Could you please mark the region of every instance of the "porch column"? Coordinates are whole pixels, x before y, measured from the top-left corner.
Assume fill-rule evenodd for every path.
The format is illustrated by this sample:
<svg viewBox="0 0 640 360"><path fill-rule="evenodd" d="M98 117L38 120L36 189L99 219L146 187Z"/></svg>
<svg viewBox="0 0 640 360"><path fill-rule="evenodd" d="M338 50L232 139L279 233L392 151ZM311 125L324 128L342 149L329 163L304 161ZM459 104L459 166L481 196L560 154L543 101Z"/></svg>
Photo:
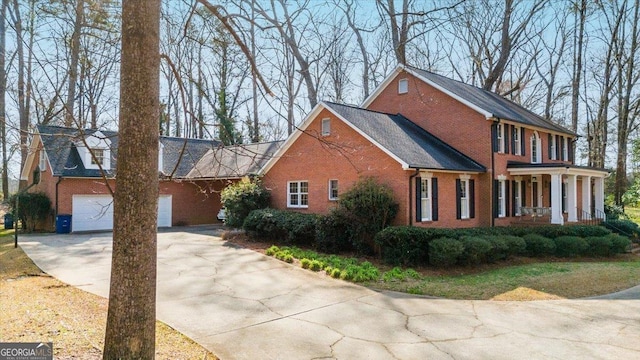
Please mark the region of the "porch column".
<svg viewBox="0 0 640 360"><path fill-rule="evenodd" d="M551 174L551 197L550 201L551 209L551 223L560 225L564 224L564 219L562 213L562 174Z"/></svg>
<svg viewBox="0 0 640 360"><path fill-rule="evenodd" d="M604 218L604 177L596 177L594 180L594 194L595 212L594 217L602 216Z"/></svg>
<svg viewBox="0 0 640 360"><path fill-rule="evenodd" d="M567 202L568 222L578 222L577 213L577 175L567 175L568 182L567 183Z"/></svg>
<svg viewBox="0 0 640 360"><path fill-rule="evenodd" d="M582 214L583 220L590 220L591 218L591 176L582 176Z"/></svg>

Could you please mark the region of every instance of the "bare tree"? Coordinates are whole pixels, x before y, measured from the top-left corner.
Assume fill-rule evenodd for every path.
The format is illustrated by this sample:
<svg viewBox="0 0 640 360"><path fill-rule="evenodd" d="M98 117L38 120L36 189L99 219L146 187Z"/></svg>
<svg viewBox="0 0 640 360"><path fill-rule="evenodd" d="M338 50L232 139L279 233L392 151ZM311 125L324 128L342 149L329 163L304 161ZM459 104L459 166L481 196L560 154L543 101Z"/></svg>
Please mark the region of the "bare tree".
<svg viewBox="0 0 640 360"><path fill-rule="evenodd" d="M578 117L581 76L583 71L582 54L583 54L586 16L587 5L586 0L579 0L579 2L572 3L574 10L576 27L574 25L574 38L573 45L574 59L572 73L572 88L571 119L571 130L577 133L578 125Z"/></svg>
<svg viewBox="0 0 640 360"><path fill-rule="evenodd" d="M1 175L3 199L8 199L9 195L8 180L8 161L7 144L6 121L6 97L7 85L6 62L6 15L8 4L8 0L2 0L0 12L0 140L2 143L2 164Z"/></svg>
<svg viewBox="0 0 640 360"><path fill-rule="evenodd" d="M108 314L103 359L154 359L155 353L156 265L157 241L158 162L159 72L159 40L160 0L134 1L124 0L122 6L122 42L120 96L119 156L117 167L116 190L114 200L114 219L113 250Z"/></svg>

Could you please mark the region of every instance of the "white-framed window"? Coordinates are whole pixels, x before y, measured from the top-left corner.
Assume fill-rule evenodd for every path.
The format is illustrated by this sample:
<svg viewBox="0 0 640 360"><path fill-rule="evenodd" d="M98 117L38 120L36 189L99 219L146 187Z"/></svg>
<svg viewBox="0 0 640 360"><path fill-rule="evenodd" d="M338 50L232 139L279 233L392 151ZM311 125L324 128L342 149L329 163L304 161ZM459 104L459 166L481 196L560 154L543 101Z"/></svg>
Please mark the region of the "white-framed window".
<svg viewBox="0 0 640 360"><path fill-rule="evenodd" d="M289 181L287 188L287 207L294 208L308 208L308 181Z"/></svg>
<svg viewBox="0 0 640 360"><path fill-rule="evenodd" d="M506 180L499 180L498 183L497 195L498 199L498 204L497 202L498 210L498 217L506 217Z"/></svg>
<svg viewBox="0 0 640 360"><path fill-rule="evenodd" d="M537 131L531 136L530 140L531 144L531 163L541 163L541 148L540 137Z"/></svg>
<svg viewBox="0 0 640 360"><path fill-rule="evenodd" d="M338 200L338 180L334 179L330 180L329 179L328 194L328 198L333 201Z"/></svg>
<svg viewBox="0 0 640 360"><path fill-rule="evenodd" d="M515 209L515 214L513 215L520 216L521 214L521 208L523 203L522 194L522 182L521 180L517 180L513 182L513 187L512 192L513 190L515 205L514 203Z"/></svg>
<svg viewBox="0 0 640 360"><path fill-rule="evenodd" d="M404 78L406 79L400 79L398 82L398 94L403 94L408 93L408 85L409 87L408 79Z"/></svg>
<svg viewBox="0 0 640 360"><path fill-rule="evenodd" d="M519 127L515 127L514 125L512 134L513 140L514 149L513 150L515 155L522 155L521 152L521 141L520 136L521 128Z"/></svg>
<svg viewBox="0 0 640 360"><path fill-rule="evenodd" d="M321 130L322 136L329 136L331 132L331 127L330 129L331 122L330 118L324 118L323 120L322 118Z"/></svg>
<svg viewBox="0 0 640 360"><path fill-rule="evenodd" d="M39 153L39 167L40 171L45 171L46 169L46 153L44 150L40 150Z"/></svg>
<svg viewBox="0 0 640 360"><path fill-rule="evenodd" d="M568 156L568 138L562 137L561 140L561 145L562 159L563 161L567 161L569 157Z"/></svg>
<svg viewBox="0 0 640 360"><path fill-rule="evenodd" d="M105 150L100 148L94 148L90 151L94 154L91 158L91 164L93 165L97 165L104 166L105 162L104 163L105 154Z"/></svg>
<svg viewBox="0 0 640 360"><path fill-rule="evenodd" d="M549 159L554 160L558 160L556 155L557 153L557 148L558 144L556 142L556 136L551 135L549 139L550 139L550 150Z"/></svg>
<svg viewBox="0 0 640 360"><path fill-rule="evenodd" d="M500 153L504 153L505 152L504 141L504 133L505 127L502 123L498 123L496 131L497 131L498 152Z"/></svg>
<svg viewBox="0 0 640 360"><path fill-rule="evenodd" d="M460 179L460 215L461 219L469 219L469 179Z"/></svg>
<svg viewBox="0 0 640 360"><path fill-rule="evenodd" d="M421 221L433 221L432 210L432 179L428 177L422 177L421 180L421 196L420 194L421 202Z"/></svg>

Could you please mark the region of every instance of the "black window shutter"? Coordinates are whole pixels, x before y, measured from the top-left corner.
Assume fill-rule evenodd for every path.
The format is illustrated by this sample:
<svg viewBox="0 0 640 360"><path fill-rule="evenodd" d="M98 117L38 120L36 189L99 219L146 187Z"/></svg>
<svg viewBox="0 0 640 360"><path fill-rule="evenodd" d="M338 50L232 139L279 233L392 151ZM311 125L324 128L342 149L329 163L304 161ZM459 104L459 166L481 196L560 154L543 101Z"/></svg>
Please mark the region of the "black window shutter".
<svg viewBox="0 0 640 360"><path fill-rule="evenodd" d="M564 199L566 194L567 194L567 184L563 182L562 181L561 189L561 193L562 211L563 213L567 211L566 206Z"/></svg>
<svg viewBox="0 0 640 360"><path fill-rule="evenodd" d="M510 125L506 124L503 125L504 133L504 144L503 149L504 147L504 153L507 154L510 152L509 149L509 143L510 143L509 139L510 129Z"/></svg>
<svg viewBox="0 0 640 360"><path fill-rule="evenodd" d="M438 183L437 178L432 178L432 220L437 222L438 218Z"/></svg>
<svg viewBox="0 0 640 360"><path fill-rule="evenodd" d="M499 199L498 198L498 191L499 181L494 179L493 184L493 206L492 206L494 218L498 218L498 203Z"/></svg>
<svg viewBox="0 0 640 360"><path fill-rule="evenodd" d="M561 160L561 153L562 155L561 146L561 142L562 138L558 135L556 135L556 160Z"/></svg>
<svg viewBox="0 0 640 360"><path fill-rule="evenodd" d="M456 219L461 219L461 183L460 179L456 179Z"/></svg>
<svg viewBox="0 0 640 360"><path fill-rule="evenodd" d="M511 182L512 193L511 194L511 202L512 206L511 208L513 216L515 216L517 212L518 209L516 209L516 182L515 180Z"/></svg>
<svg viewBox="0 0 640 360"><path fill-rule="evenodd" d="M498 143L497 124L498 123L493 123L491 128L492 136L492 144L493 152L497 152L499 148Z"/></svg>
<svg viewBox="0 0 640 360"><path fill-rule="evenodd" d="M416 188L415 205L416 211L415 218L416 222L418 222L422 221L422 217L421 215L422 211L421 206L421 178L416 176L415 181L415 190Z"/></svg>
<svg viewBox="0 0 640 360"><path fill-rule="evenodd" d="M525 130L523 126L521 129L520 127L521 134L520 139L521 151L521 155L524 156L525 156L525 151L526 147L525 140Z"/></svg>
<svg viewBox="0 0 640 360"><path fill-rule="evenodd" d="M526 194L527 190L526 189L525 183L523 180L521 183L521 202L522 206L526 206Z"/></svg>
<svg viewBox="0 0 640 360"><path fill-rule="evenodd" d="M473 180L469 180L469 218L475 218L475 194L474 185L475 181Z"/></svg>
<svg viewBox="0 0 640 360"><path fill-rule="evenodd" d="M554 135L548 134L548 159L552 159L552 136Z"/></svg>
<svg viewBox="0 0 640 360"><path fill-rule="evenodd" d="M505 199L505 216L508 217L510 216L510 195L509 197L510 191L510 182L505 180L505 192L503 195Z"/></svg>
<svg viewBox="0 0 640 360"><path fill-rule="evenodd" d="M512 131L511 132L511 152L512 154L516 154L516 146L515 139L517 135L518 128L515 126L511 126Z"/></svg>

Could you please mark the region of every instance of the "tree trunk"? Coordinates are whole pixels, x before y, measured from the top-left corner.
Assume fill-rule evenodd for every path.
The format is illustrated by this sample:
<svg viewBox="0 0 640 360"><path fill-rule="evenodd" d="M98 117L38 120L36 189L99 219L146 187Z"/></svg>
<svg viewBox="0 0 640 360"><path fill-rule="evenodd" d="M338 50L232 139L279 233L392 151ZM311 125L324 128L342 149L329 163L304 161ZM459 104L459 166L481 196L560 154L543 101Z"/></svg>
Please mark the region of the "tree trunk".
<svg viewBox="0 0 640 360"><path fill-rule="evenodd" d="M148 0L144 1L124 0L122 4L122 50L121 61L119 142L114 213L113 250L108 314L103 359L153 359L155 354L156 275L157 237L158 163L159 75L159 34L160 0Z"/></svg>
<svg viewBox="0 0 640 360"><path fill-rule="evenodd" d="M578 28L577 41L574 41L574 46L575 60L573 69L572 92L571 130L577 133L578 121L578 105L580 94L580 86L582 70L582 57L584 37L584 27L586 19L586 0L581 0L580 7L576 12L578 18L579 24Z"/></svg>
<svg viewBox="0 0 640 360"><path fill-rule="evenodd" d="M6 141L7 141L6 130L6 104L5 100L6 90L6 83L7 81L5 60L6 54L6 12L8 4L8 0L2 0L2 3L0 13L0 140L2 143L2 193L5 200L9 198L8 179L8 161Z"/></svg>
<svg viewBox="0 0 640 360"><path fill-rule="evenodd" d="M81 31L84 19L84 0L76 0L76 15L74 23L74 28L71 39L70 48L70 59L69 72L68 70L69 77L67 97L65 105L65 126L70 128L73 124L75 95L76 83L78 79L78 67L80 47L80 41Z"/></svg>

